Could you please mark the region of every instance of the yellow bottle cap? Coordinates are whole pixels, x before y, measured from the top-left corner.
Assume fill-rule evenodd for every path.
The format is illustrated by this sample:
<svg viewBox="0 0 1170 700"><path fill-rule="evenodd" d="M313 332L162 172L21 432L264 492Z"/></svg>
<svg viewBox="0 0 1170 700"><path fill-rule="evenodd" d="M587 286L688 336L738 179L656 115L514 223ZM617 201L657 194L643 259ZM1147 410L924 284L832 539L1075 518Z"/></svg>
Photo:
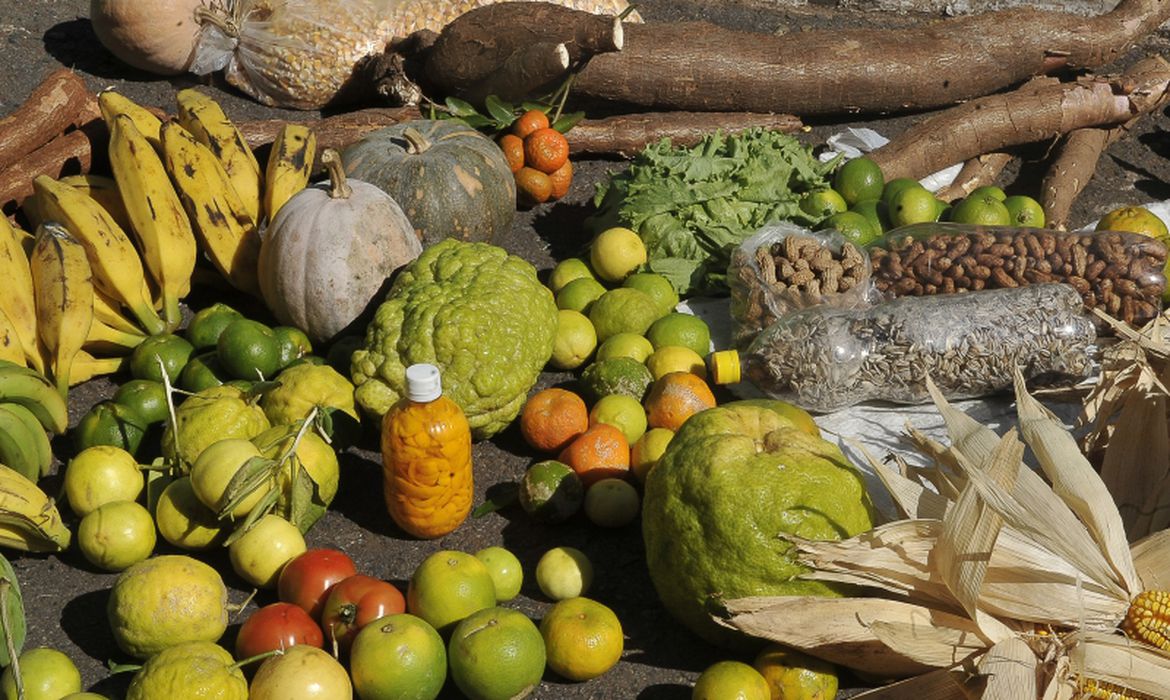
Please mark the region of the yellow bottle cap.
<svg viewBox="0 0 1170 700"><path fill-rule="evenodd" d="M734 350L725 350L711 353L709 357L709 369L714 382L719 385L738 383L741 379L741 367L738 351Z"/></svg>

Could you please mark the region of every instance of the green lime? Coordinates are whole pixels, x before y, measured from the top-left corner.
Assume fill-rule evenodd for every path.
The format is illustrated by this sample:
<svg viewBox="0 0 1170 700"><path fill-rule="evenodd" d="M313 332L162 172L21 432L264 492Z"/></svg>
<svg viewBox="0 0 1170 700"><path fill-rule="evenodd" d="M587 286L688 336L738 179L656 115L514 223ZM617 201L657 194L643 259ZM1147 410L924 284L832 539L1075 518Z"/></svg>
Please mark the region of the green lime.
<svg viewBox="0 0 1170 700"><path fill-rule="evenodd" d="M624 332L644 334L653 322L662 316L658 303L644 292L631 288L622 287L607 291L593 303L589 310L589 317L595 328L599 342L603 342L611 336Z"/></svg>
<svg viewBox="0 0 1170 700"><path fill-rule="evenodd" d="M628 357L643 363L655 349L645 336L633 333L619 333L610 337L598 347L595 357L596 362L618 357Z"/></svg>
<svg viewBox="0 0 1170 700"><path fill-rule="evenodd" d="M595 402L604 396L612 394L626 394L641 401L645 395L653 381L651 371L645 364L629 357L617 357L593 363L586 367L579 379L583 395L591 402Z"/></svg>
<svg viewBox="0 0 1170 700"><path fill-rule="evenodd" d="M645 293L657 302L661 313L665 314L673 310L679 302L679 296L671 283L664 276L651 272L637 272L629 276L623 281L622 286L639 290Z"/></svg>
<svg viewBox="0 0 1170 700"><path fill-rule="evenodd" d="M703 671L697 680L692 692L692 700L723 700L727 698L735 698L739 700L771 700L771 690L765 678L754 667L739 661L726 660L717 662Z"/></svg>
<svg viewBox="0 0 1170 700"><path fill-rule="evenodd" d="M849 210L861 214L869 221L872 230L882 234L890 228L888 216L888 207L883 201L876 199L871 199L858 202ZM871 241L858 241L857 243L864 245Z"/></svg>
<svg viewBox="0 0 1170 700"><path fill-rule="evenodd" d="M884 185L884 177L880 167L873 161L865 157L859 157L847 161L837 169L833 181L833 189L839 193L847 204L851 205L862 200L880 198Z"/></svg>
<svg viewBox="0 0 1170 700"><path fill-rule="evenodd" d="M1033 198L1025 195L1014 195L1006 198L1003 203L1009 214L1010 220L1010 225L1019 227L1038 228L1044 228L1046 218L1042 205Z"/></svg>
<svg viewBox="0 0 1170 700"><path fill-rule="evenodd" d="M580 258L569 258L559 262L549 274L548 285L555 295L569 283L579 278L593 278L593 274L586 261Z"/></svg>
<svg viewBox="0 0 1170 700"><path fill-rule="evenodd" d="M579 367L592 355L597 346L597 338L593 325L585 315L574 310L562 309L558 311L558 329L549 363L556 369L569 370Z"/></svg>
<svg viewBox="0 0 1170 700"><path fill-rule="evenodd" d="M950 220L958 223L975 225L998 226L1006 226L1010 224L1010 215L1002 200L998 198L992 193L980 195L973 193L954 205L950 213Z"/></svg>
<svg viewBox="0 0 1170 700"><path fill-rule="evenodd" d="M573 516L582 506L584 498L584 487L578 475L567 465L557 460L546 460L534 464L527 469L521 480L519 490L519 501L522 508L528 515L539 522L552 523L562 522Z"/></svg>
<svg viewBox="0 0 1170 700"><path fill-rule="evenodd" d="M541 592L551 600L556 601L585 595L591 586L594 578L594 567L586 554L578 549L566 546L559 546L546 551L539 560L536 569L535 576Z"/></svg>
<svg viewBox="0 0 1170 700"><path fill-rule="evenodd" d="M799 206L802 211L818 220L849 209L848 205L842 195L835 190L828 188L808 192L802 196L799 202Z"/></svg>
<svg viewBox="0 0 1170 700"><path fill-rule="evenodd" d="M937 220L938 212L937 200L933 193L923 187L905 187L892 198L889 213L890 223L894 228L920 223L932 222Z"/></svg>
<svg viewBox="0 0 1170 700"><path fill-rule="evenodd" d="M638 234L630 229L622 227L613 227L601 232L591 243L590 254L590 265L598 278L611 283L618 283L647 262L647 252L643 242Z"/></svg>
<svg viewBox="0 0 1170 700"><path fill-rule="evenodd" d="M280 343L274 331L268 326L257 321L246 319L239 319L230 323L222 332L216 346L220 363L231 377L243 380L254 381L262 377L268 379L274 377L280 368Z"/></svg>
<svg viewBox="0 0 1170 700"><path fill-rule="evenodd" d="M520 561L512 552L500 546L491 546L475 552L475 556L483 562L488 569L494 583L497 602L506 602L515 598L520 593L523 579L523 569Z"/></svg>
<svg viewBox="0 0 1170 700"><path fill-rule="evenodd" d="M838 231L845 239L861 245L880 236L880 232L874 230L869 220L863 214L853 211L845 211L831 216L823 221L817 227L817 231L832 230Z"/></svg>
<svg viewBox="0 0 1170 700"><path fill-rule="evenodd" d="M587 313L591 305L606 292L605 287L593 277L576 279L569 282L556 294L555 301L558 309L577 311L583 313Z"/></svg>
<svg viewBox="0 0 1170 700"><path fill-rule="evenodd" d="M137 346L131 354L129 363L130 373L135 379L146 379L158 382L163 382L163 370L173 383L195 350L193 345L184 338L175 334L165 333L149 337ZM161 359L161 369L159 364Z"/></svg>
<svg viewBox="0 0 1170 700"><path fill-rule="evenodd" d="M74 444L78 452L96 445L107 445L120 448L131 454L136 454L149 425L145 419L129 406L106 400L95 404L80 420L73 432Z"/></svg>
<svg viewBox="0 0 1170 700"><path fill-rule="evenodd" d="M997 186L991 185L987 185L976 188L967 197L981 198L979 197L989 196L1001 202L1005 201L1007 196L1003 189Z"/></svg>
<svg viewBox="0 0 1170 700"><path fill-rule="evenodd" d="M234 320L243 318L242 314L226 304L220 303L215 303L200 310L194 314L185 331L185 336L197 351L209 348L214 348L223 329Z"/></svg>
<svg viewBox="0 0 1170 700"><path fill-rule="evenodd" d="M493 607L473 613L457 625L452 632L448 650L448 658L451 679L464 696L476 700L509 700L526 697L539 685L546 667L546 649L539 629L523 612L505 607Z"/></svg>
<svg viewBox="0 0 1170 700"><path fill-rule="evenodd" d="M160 382L143 379L132 379L119 387L113 396L113 401L131 408L150 425L161 423L165 421L169 414L165 386Z"/></svg>
<svg viewBox="0 0 1170 700"><path fill-rule="evenodd" d="M673 312L654 321L646 332L646 336L655 350L668 346L680 346L692 349L701 356L706 356L711 350L711 337L710 330L706 322L694 315L680 312Z"/></svg>
<svg viewBox="0 0 1170 700"><path fill-rule="evenodd" d="M636 518L640 508L640 499L637 489L624 479L610 477L597 481L587 491L583 510L591 523L602 527L619 528L629 524Z"/></svg>
<svg viewBox="0 0 1170 700"><path fill-rule="evenodd" d="M294 361L311 353L313 349L311 342L307 335L298 328L290 326L276 326L271 329L278 339L280 369L286 368Z"/></svg>
<svg viewBox="0 0 1170 700"><path fill-rule="evenodd" d="M612 394L603 397L595 403L589 413L589 425L603 423L612 425L622 431L629 445L633 445L647 431L647 417L641 401L631 396L623 394Z"/></svg>
<svg viewBox="0 0 1170 700"><path fill-rule="evenodd" d="M364 348L365 340L363 335L348 335L334 340L325 355L326 363L344 376L350 376L351 370L351 357L356 350Z"/></svg>
<svg viewBox="0 0 1170 700"><path fill-rule="evenodd" d="M198 392L210 387L222 385L229 378L226 371L220 362L216 351L212 350L191 358L181 372L178 379L178 386L185 391Z"/></svg>
<svg viewBox="0 0 1170 700"><path fill-rule="evenodd" d="M24 700L58 700L68 694L81 691L81 678L79 670L70 658L61 651L48 647L40 647L26 650L17 656L24 692L20 697ZM0 676L0 684L5 700L17 700L18 696L15 674L15 665L9 665Z"/></svg>
<svg viewBox="0 0 1170 700"><path fill-rule="evenodd" d="M909 177L898 177L884 184L880 199L887 207L892 203L893 197L903 190L912 187L923 187L919 181Z"/></svg>

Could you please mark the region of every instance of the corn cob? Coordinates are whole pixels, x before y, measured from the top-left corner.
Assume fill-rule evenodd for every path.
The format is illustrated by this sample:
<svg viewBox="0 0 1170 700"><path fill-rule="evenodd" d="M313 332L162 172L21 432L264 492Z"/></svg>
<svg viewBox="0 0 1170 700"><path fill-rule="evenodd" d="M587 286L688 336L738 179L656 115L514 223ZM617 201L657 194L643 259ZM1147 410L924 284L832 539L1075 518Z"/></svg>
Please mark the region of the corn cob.
<svg viewBox="0 0 1170 700"><path fill-rule="evenodd" d="M1125 688L1119 685L1099 680L1082 678L1078 680L1078 700L1158 700L1155 696Z"/></svg>
<svg viewBox="0 0 1170 700"><path fill-rule="evenodd" d="M1160 590L1148 590L1140 593L1132 601L1121 626L1122 631L1130 638L1166 651L1170 651L1170 591Z"/></svg>

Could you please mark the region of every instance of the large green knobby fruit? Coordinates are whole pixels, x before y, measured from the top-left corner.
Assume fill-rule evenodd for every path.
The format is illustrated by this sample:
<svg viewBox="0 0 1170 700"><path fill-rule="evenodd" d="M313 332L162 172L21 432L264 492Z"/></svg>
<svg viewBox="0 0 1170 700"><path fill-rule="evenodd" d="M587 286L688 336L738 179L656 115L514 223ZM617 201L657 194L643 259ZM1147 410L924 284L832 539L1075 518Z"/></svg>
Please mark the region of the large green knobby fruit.
<svg viewBox="0 0 1170 700"><path fill-rule="evenodd" d="M838 540L866 531L872 527L872 508L861 478L836 446L820 438L811 417L796 407L774 400L735 401L694 415L680 429L647 479L643 504L643 533L650 575L663 605L682 623L709 642L736 649L752 646L747 638L712 621L710 612L719 601L749 596L796 595L839 595L843 592L832 584L794 578L807 569L793 559L792 546L778 536L782 532L809 539Z"/></svg>

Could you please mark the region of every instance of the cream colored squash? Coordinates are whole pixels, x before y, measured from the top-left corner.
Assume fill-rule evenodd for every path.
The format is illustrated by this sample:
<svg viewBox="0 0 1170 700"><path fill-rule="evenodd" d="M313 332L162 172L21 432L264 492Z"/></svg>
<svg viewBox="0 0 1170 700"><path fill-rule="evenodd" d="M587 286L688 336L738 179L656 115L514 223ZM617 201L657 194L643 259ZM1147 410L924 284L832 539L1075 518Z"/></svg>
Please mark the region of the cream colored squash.
<svg viewBox="0 0 1170 700"><path fill-rule="evenodd" d="M210 5L211 0L90 0L90 16L94 31L103 45L120 60L136 68L161 75L177 75L188 71L202 25L197 16L197 9Z"/></svg>

